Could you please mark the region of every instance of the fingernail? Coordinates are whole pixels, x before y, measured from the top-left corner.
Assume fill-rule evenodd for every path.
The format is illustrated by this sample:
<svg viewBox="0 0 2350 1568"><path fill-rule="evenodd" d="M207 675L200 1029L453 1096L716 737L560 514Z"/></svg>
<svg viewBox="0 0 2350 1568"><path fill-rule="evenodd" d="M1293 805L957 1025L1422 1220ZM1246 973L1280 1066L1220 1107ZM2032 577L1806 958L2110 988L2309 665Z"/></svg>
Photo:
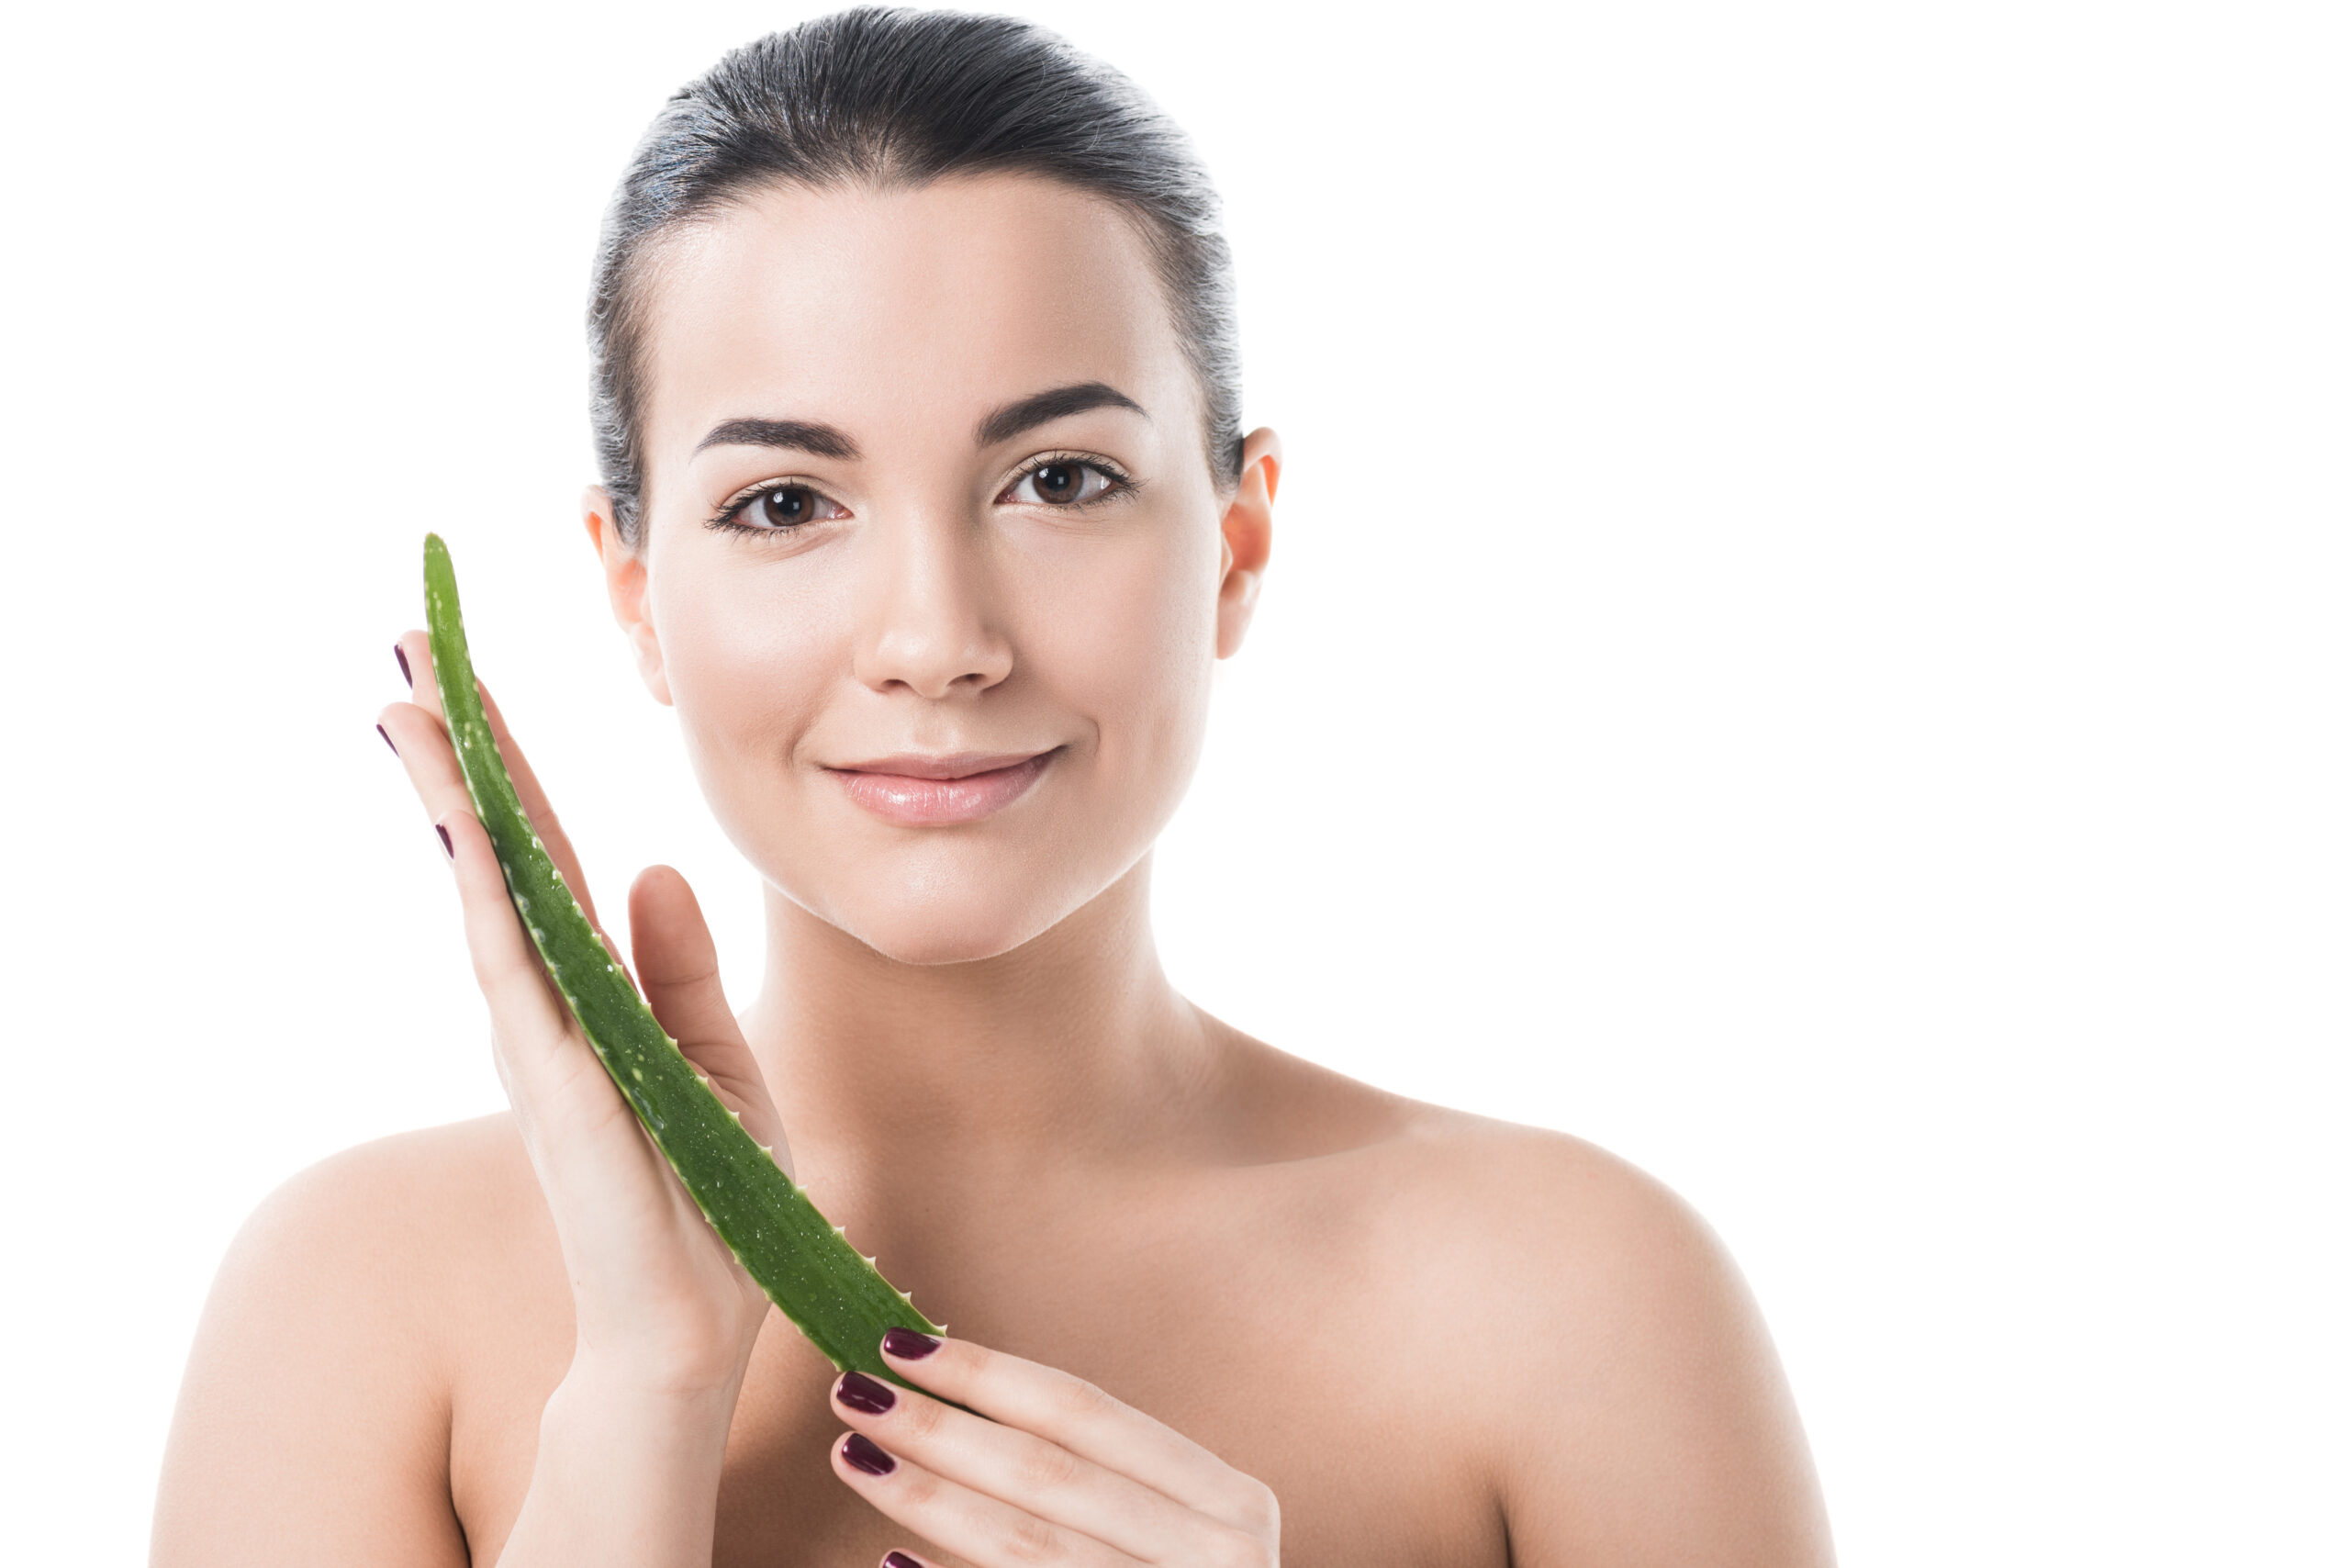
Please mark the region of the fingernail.
<svg viewBox="0 0 2350 1568"><path fill-rule="evenodd" d="M843 1374L836 1390L836 1398L847 1407L870 1415L885 1414L894 1406L897 1396L888 1385L862 1372L851 1371Z"/></svg>
<svg viewBox="0 0 2350 1568"><path fill-rule="evenodd" d="M437 823L433 825L446 854L453 859L453 845L450 833L444 825Z"/></svg>
<svg viewBox="0 0 2350 1568"><path fill-rule="evenodd" d="M375 725L378 734L392 751L395 756L398 756L397 746L382 725Z"/></svg>
<svg viewBox="0 0 2350 1568"><path fill-rule="evenodd" d="M843 1457L854 1467L866 1473L876 1476L886 1475L894 1470L896 1462L885 1451L861 1433L851 1433L843 1445Z"/></svg>
<svg viewBox="0 0 2350 1568"><path fill-rule="evenodd" d="M902 1551L893 1550L885 1556L882 1562L882 1568L923 1568L919 1562Z"/></svg>
<svg viewBox="0 0 2350 1568"><path fill-rule="evenodd" d="M919 1360L930 1355L939 1349L943 1341L936 1338L906 1328L893 1327L887 1330L880 1344L886 1353L902 1360Z"/></svg>
<svg viewBox="0 0 2350 1568"><path fill-rule="evenodd" d="M403 678L412 690L413 679L403 648L396 642L394 647L395 656Z"/></svg>

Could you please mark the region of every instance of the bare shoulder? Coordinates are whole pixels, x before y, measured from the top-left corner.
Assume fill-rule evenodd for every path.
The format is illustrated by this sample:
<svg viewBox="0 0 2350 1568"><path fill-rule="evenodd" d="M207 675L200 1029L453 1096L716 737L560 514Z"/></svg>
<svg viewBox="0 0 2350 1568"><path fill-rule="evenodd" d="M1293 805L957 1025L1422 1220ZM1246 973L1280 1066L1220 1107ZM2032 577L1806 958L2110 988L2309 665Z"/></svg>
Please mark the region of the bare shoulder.
<svg viewBox="0 0 2350 1568"><path fill-rule="evenodd" d="M1675 1273L1725 1267L1718 1240L1692 1209L1660 1182L1595 1145L1564 1133L1502 1121L1394 1094L1242 1036L1241 1067L1234 1075L1234 1098L1249 1122L1249 1158L1262 1162L1304 1162L1325 1167L1332 1180L1370 1198L1356 1212L1370 1227L1417 1236L1412 1253L1426 1253L1432 1240L1449 1266L1479 1261L1524 1265L1538 1259L1577 1279L1615 1290L1661 1287Z"/></svg>
<svg viewBox="0 0 2350 1568"><path fill-rule="evenodd" d="M1409 1341L1463 1344L1505 1391L1483 1405L1483 1440L1518 1563L1579 1561L1818 1564L1831 1561L1826 1521L1801 1425L1760 1310L1720 1238L1679 1194L1627 1161L1571 1135L1417 1103L1397 1133L1368 1152L1383 1167L1381 1250L1403 1260L1414 1277L1391 1281L1406 1302L1391 1331Z"/></svg>
<svg viewBox="0 0 2350 1568"><path fill-rule="evenodd" d="M1374 1152L1397 1169L1399 1191L1410 1194L1395 1213L1396 1223L1417 1226L1442 1220L1450 1239L1443 1250L1453 1262L1506 1268L1552 1310L1572 1305L1580 1322L1597 1324L1627 1313L1647 1319L1661 1311L1718 1309L1726 1294L1744 1294L1719 1238L1689 1204L1662 1182L1617 1156L1572 1135L1415 1102L1408 1121ZM1505 1312L1535 1304L1497 1292L1485 1305Z"/></svg>
<svg viewBox="0 0 2350 1568"><path fill-rule="evenodd" d="M332 1250L340 1247L368 1253L387 1246L424 1244L437 1250L471 1234L490 1242L478 1226L528 1218L502 1212L507 1205L491 1201L530 1179L529 1166L509 1112L396 1134L338 1152L292 1175L263 1201L237 1239L235 1250ZM475 1223L452 1235L447 1222L461 1210Z"/></svg>
<svg viewBox="0 0 2350 1568"><path fill-rule="evenodd" d="M1745 1564L1815 1568L1832 1560L1825 1516L1799 1420L1760 1311L1720 1238L1686 1202L1660 1181L1595 1145L1570 1135L1407 1100L1264 1047L1249 1070L1250 1086L1291 1129L1280 1156L1305 1186L1316 1250L1346 1283L1352 1354L1378 1366L1386 1396L1406 1409L1428 1452L1461 1456L1464 1481L1484 1490L1505 1522L1512 1561L1528 1568L1575 1562Z"/></svg>
<svg viewBox="0 0 2350 1568"><path fill-rule="evenodd" d="M157 1495L155 1562L371 1562L396 1547L399 1561L464 1562L464 1543L448 1496L451 1394L464 1334L451 1308L532 1239L546 1222L509 1116L500 1115L395 1136L343 1151L295 1174L261 1203L235 1238L215 1278L183 1383Z"/></svg>
<svg viewBox="0 0 2350 1568"><path fill-rule="evenodd" d="M510 1112L386 1137L336 1153L296 1173L263 1200L232 1243L215 1285L207 1320L223 1310L292 1316L341 1337L341 1353L376 1347L407 1361L414 1377L445 1385L453 1356L451 1310L482 1284L485 1272L508 1272L514 1258L552 1243L551 1228Z"/></svg>

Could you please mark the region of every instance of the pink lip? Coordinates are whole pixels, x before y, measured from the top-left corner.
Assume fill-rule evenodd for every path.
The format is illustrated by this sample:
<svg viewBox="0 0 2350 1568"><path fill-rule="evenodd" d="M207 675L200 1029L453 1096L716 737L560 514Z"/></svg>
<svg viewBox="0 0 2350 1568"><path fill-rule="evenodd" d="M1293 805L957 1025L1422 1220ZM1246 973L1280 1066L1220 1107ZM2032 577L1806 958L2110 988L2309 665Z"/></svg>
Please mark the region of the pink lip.
<svg viewBox="0 0 2350 1568"><path fill-rule="evenodd" d="M1031 789L1058 750L1032 754L957 754L946 756L902 755L832 769L854 801L885 821L906 826L945 825L979 821L1014 801Z"/></svg>

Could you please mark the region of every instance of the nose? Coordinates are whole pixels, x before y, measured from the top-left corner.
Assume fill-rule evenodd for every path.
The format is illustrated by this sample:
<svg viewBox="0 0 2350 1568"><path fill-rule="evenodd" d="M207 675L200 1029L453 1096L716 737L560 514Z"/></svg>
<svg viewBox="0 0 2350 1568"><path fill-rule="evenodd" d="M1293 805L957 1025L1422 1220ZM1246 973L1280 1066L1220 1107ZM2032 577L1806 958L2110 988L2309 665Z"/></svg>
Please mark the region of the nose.
<svg viewBox="0 0 2350 1568"><path fill-rule="evenodd" d="M968 519L943 509L874 530L856 666L858 678L877 691L908 690L933 701L983 690L1006 679L1013 665L1012 644L1001 622L992 563L989 559L983 530Z"/></svg>

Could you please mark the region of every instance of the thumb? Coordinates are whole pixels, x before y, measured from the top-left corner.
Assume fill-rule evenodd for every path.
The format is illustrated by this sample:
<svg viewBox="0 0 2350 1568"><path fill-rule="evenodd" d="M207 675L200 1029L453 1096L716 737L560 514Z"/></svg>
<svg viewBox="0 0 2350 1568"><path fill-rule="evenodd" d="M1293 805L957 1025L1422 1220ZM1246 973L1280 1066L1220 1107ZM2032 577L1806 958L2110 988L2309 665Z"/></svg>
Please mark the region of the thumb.
<svg viewBox="0 0 2350 1568"><path fill-rule="evenodd" d="M649 1007L691 1063L710 1080L720 1099L740 1114L744 1127L759 1144L771 1148L787 1175L793 1171L780 1119L722 987L715 946L694 893L677 870L656 865L641 872L629 891L630 922L637 976Z"/></svg>

